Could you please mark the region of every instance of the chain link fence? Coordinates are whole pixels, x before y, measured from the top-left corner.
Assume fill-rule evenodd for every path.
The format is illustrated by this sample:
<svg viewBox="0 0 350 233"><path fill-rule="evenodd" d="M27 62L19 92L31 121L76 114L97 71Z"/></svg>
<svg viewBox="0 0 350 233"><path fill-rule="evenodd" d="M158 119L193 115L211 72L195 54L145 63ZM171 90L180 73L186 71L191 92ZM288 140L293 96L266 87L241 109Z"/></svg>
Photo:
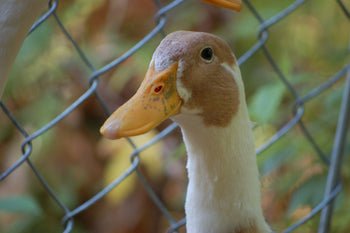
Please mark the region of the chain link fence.
<svg viewBox="0 0 350 233"><path fill-rule="evenodd" d="M257 37L256 43L237 60L240 66L251 59L256 53L262 53L271 67L276 76L289 92L294 103L291 107L292 117L287 118L284 123L276 133L262 144L257 150L258 155L269 150L272 145L294 128L298 128L320 159L328 168L328 176L323 200L319 203L301 219L282 232L291 232L321 212L319 224L319 233L330 232L330 223L332 219L334 199L338 196L343 187L340 174L343 155L348 147L346 139L349 124L350 112L350 64L343 61L344 66L325 81L302 95L298 91L297 87L292 84L282 70L273 55L265 44L271 36L273 27L281 21L287 20L290 14L302 7L310 7L318 2L309 0L297 0L271 18L264 19L258 8L254 6L253 1L243 0L244 6L244 11L250 11L252 17L256 19L260 25L259 29L256 33ZM186 0L175 0L164 6L156 0L152 1L159 9L155 17L155 27L129 50L102 67L96 68L92 59L89 59L85 52L73 38L66 28L60 17L56 12L59 0L49 1L49 9L32 28L31 33L41 27L42 23L48 20L52 20L58 25L65 36L74 47L80 58L90 70L89 81L90 86L75 101L56 117L43 127L29 134L24 124L16 118L7 107L6 100L0 103L3 114L24 137L21 148L22 154L18 160L8 167L1 166L0 183L12 175L18 168L27 164L49 196L64 213L62 218L63 232L67 233L74 231L74 224L75 218L101 200L109 192L113 189L118 189L118 185L126 179L130 174L136 174L140 182L156 206L168 222L169 232L183 231L186 220L175 218L149 183L140 168L140 162L143 158L139 156L139 153L165 138L177 128L176 124L170 124L155 137L142 146L136 146L132 139L127 140L134 149L130 157L130 166L110 184L82 203L73 208L69 208L65 202L55 190L51 187L50 183L37 167L31 158L34 150L33 142L52 129L85 102L92 98L96 99L104 111L106 117L113 111L107 105L99 90L102 75L115 68L130 57L157 35L166 36L164 29L168 21L167 13L182 14L176 9ZM344 82L344 90L339 112L339 117L333 121L338 123L333 141L332 152L328 155L317 143L303 119L304 114L307 110L306 103L317 98L323 92L330 89L337 82ZM336 5L344 15L344 20L350 21L350 13L342 0L328 2L331 7Z"/></svg>

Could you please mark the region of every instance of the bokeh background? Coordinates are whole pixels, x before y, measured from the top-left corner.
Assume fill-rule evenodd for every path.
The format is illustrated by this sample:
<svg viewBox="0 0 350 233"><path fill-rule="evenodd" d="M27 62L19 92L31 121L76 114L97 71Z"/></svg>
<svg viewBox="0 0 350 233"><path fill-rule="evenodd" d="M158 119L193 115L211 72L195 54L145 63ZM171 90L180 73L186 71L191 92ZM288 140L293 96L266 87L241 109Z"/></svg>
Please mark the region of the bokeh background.
<svg viewBox="0 0 350 233"><path fill-rule="evenodd" d="M61 200L72 209L89 199L126 170L129 165L132 148L125 139L114 141L104 139L99 133L99 128L107 117L96 99L92 96L53 128L33 141L33 150L30 159ZM2 101L29 133L35 132L53 119L84 93L89 86L90 70L83 62L53 19L49 18L27 38L17 58L5 90ZM269 36L266 46L281 69L298 93L303 96L335 74L349 62L348 44L350 23L335 1L308 1L288 16L269 29ZM320 159L298 127L294 128L259 156L258 161L261 174L264 213L268 221L276 231L281 231L309 213L323 198L328 168ZM129 49L154 28L157 6L150 0L61 0L56 12L72 37L79 45L95 67L102 67ZM158 210L137 178L136 174L132 174L101 200L75 217L73 233L110 233L165 232L169 225L162 213ZM63 232L61 221L64 213L43 188L27 165L23 164L4 180L0 182L0 232L7 233L28 232ZM276 132L291 119L294 100L291 94L281 82L260 50L241 66L251 118L256 123L255 134L257 147ZM210 32L224 38L230 45L237 57L243 55L257 40L257 34L260 24L244 4L240 14L195 0L185 2L168 13L164 32L169 33L178 30L189 30ZM140 168L154 190L174 217L179 220L185 216L183 207L187 182L185 148L182 142L180 129L176 129L168 136L140 154L141 162ZM114 110L133 95L144 76L153 52L163 37L159 34L130 58L101 76L98 90L108 107ZM327 155L331 153L344 85L344 77L320 95L306 103L303 119L316 142ZM332 223L332 232L350 232L350 159L350 138L348 135L341 174L344 186L337 198ZM0 172L4 171L20 158L23 136L0 110ZM271 18L295 1L256 0L251 2L265 19ZM151 132L134 138L136 145L142 145L171 123L169 119ZM317 216L293 232L311 233L317 231L319 220ZM345 5L350 8L350 1L344 1ZM165 5L172 1L160 1Z"/></svg>

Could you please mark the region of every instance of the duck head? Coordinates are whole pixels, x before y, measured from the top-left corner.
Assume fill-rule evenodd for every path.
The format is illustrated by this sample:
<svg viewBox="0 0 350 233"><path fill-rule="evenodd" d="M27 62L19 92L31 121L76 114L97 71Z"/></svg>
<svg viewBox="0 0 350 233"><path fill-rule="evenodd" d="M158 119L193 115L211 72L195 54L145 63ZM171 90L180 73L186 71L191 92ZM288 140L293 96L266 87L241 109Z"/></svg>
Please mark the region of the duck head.
<svg viewBox="0 0 350 233"><path fill-rule="evenodd" d="M108 138L114 139L142 134L152 129L169 117L181 125L182 121L193 120L207 126L226 127L237 112L241 97L239 93L242 87L239 69L234 56L229 46L220 38L211 34L200 32L179 31L170 34L164 38L154 53L144 80L135 95L108 118L99 131Z"/></svg>

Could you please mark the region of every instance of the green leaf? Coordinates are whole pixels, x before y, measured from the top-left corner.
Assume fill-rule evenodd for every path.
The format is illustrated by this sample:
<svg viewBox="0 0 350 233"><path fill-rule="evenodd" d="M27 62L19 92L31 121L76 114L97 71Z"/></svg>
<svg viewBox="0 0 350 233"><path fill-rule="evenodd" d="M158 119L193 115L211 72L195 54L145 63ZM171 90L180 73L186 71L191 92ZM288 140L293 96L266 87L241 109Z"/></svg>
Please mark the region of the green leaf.
<svg viewBox="0 0 350 233"><path fill-rule="evenodd" d="M0 199L0 212L22 213L28 213L34 215L39 215L43 212L42 211L37 201L33 198L29 196L23 196L10 196L4 197Z"/></svg>
<svg viewBox="0 0 350 233"><path fill-rule="evenodd" d="M260 174L263 175L267 174L277 169L288 162L289 159L295 155L296 151L295 148L292 143L287 144L288 140L289 139L281 139L281 140L275 143L274 146L269 149L268 154L265 150L265 153L258 157L259 159L258 161Z"/></svg>
<svg viewBox="0 0 350 233"><path fill-rule="evenodd" d="M311 205L311 207L315 207L317 204L321 202L323 197L324 187L326 180L326 176L324 175L319 175L311 178L306 182L297 190L293 193L287 212L287 216L288 215L292 214L295 209L299 206L307 205Z"/></svg>
<svg viewBox="0 0 350 233"><path fill-rule="evenodd" d="M278 83L274 83L276 84L271 84L263 86L254 94L250 102L249 106L249 112L252 120L262 124L266 123L275 115L280 104L282 100L285 89L285 87Z"/></svg>
<svg viewBox="0 0 350 233"><path fill-rule="evenodd" d="M37 220L35 216L34 215L32 216L23 216L12 222L8 224L5 225L7 226L2 226L3 228L3 230L0 226L0 231L3 233L19 233L28 232L28 230L33 223ZM32 232L31 230L30 232Z"/></svg>

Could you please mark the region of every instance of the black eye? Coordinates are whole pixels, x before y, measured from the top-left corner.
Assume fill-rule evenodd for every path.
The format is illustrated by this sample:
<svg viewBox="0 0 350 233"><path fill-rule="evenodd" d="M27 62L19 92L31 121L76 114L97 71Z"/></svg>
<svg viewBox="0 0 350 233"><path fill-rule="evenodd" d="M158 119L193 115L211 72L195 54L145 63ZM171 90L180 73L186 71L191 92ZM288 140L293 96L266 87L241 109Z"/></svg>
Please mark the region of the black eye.
<svg viewBox="0 0 350 233"><path fill-rule="evenodd" d="M212 48L208 47L207 47L203 49L202 48L201 54L200 54L202 58L206 61L210 61L208 62L212 61L213 57L213 52Z"/></svg>

